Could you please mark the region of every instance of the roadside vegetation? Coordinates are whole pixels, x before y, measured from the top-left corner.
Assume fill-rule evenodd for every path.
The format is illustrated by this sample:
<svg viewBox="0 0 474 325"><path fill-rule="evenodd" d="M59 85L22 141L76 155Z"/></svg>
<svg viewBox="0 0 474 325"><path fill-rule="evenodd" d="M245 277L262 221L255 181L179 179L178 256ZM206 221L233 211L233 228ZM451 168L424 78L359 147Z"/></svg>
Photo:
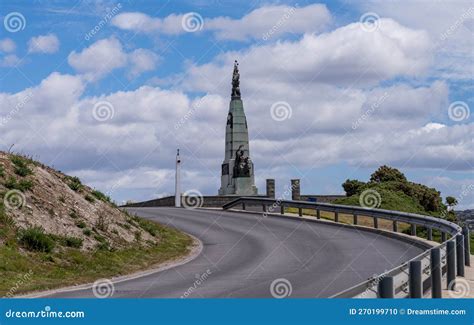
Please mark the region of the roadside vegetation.
<svg viewBox="0 0 474 325"><path fill-rule="evenodd" d="M457 222L453 208L459 202L453 197L447 197L444 204L439 191L433 188L409 181L403 173L396 169L388 166L381 166L372 174L368 182L364 182L356 179L348 179L341 185L346 193L346 197L335 200L335 204L359 206L364 202L364 196L368 193L377 193L371 197L376 201L369 202L376 204L370 207L376 208L406 212L432 216L442 218L452 222ZM373 227L373 218L362 216L358 216L358 225ZM392 230L392 222L387 220L380 219L378 223L380 229ZM339 214L339 222L349 224L353 224L353 216L349 215ZM410 233L410 228L408 224L398 223L399 231L408 234ZM321 211L321 219L334 220L334 213L326 212ZM427 230L421 227L417 227L417 236L423 238L427 238ZM316 215L315 211L310 209L303 209L303 214L312 216ZM433 231L433 238L436 242L441 240L441 234L437 231ZM470 237L470 243L471 253L474 253L474 236L472 233ZM297 209L293 208L287 208L286 211L293 213L298 213Z"/></svg>
<svg viewBox="0 0 474 325"><path fill-rule="evenodd" d="M44 290L92 282L100 278L108 278L127 274L146 269L161 263L181 257L189 252L193 240L187 235L179 231L119 210L108 196L83 184L78 177L67 176L24 156L8 154L0 152L0 297L16 295L39 290Z"/></svg>

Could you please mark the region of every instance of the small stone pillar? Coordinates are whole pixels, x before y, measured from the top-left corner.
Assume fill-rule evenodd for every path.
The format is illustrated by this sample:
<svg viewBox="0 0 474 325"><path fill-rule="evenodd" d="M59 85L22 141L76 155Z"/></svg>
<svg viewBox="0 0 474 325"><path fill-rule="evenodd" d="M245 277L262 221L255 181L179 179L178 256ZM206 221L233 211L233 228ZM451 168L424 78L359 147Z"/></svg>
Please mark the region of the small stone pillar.
<svg viewBox="0 0 474 325"><path fill-rule="evenodd" d="M292 179L291 181L292 199L293 200L299 200L301 199L300 194L300 179Z"/></svg>
<svg viewBox="0 0 474 325"><path fill-rule="evenodd" d="M269 198L275 198L275 179L266 179L266 196Z"/></svg>

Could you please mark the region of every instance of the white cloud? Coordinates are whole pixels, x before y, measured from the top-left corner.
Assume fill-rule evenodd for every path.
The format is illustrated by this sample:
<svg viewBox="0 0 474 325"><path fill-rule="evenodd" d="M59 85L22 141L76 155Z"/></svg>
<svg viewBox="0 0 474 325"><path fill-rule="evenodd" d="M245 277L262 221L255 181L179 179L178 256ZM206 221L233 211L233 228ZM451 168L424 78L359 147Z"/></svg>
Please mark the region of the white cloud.
<svg viewBox="0 0 474 325"><path fill-rule="evenodd" d="M295 34L302 34L306 32L316 32L327 26L331 20L331 16L325 5L319 4L314 4L303 7L294 7L285 5L269 6L265 6L256 9L239 19L234 19L227 17L206 18L197 23L202 24L202 30L213 32L218 39L222 39L237 40L241 41L251 39L268 39L290 33ZM154 17L138 12L128 12L120 14L113 18L112 24L120 29L145 33L150 33L155 32L167 35L178 35L186 32L182 25L185 18L185 14L172 14L164 18Z"/></svg>
<svg viewBox="0 0 474 325"><path fill-rule="evenodd" d="M130 75L133 78L137 76L146 71L151 71L155 69L157 65L159 60L159 56L153 52L149 50L145 49L137 49L129 54L129 59L131 64Z"/></svg>
<svg viewBox="0 0 474 325"><path fill-rule="evenodd" d="M0 39L0 52L9 53L13 52L16 50L16 46L15 42L11 39L10 38Z"/></svg>
<svg viewBox="0 0 474 325"><path fill-rule="evenodd" d="M221 17L205 20L205 30L211 30L215 32L218 39L240 40L257 39L264 40L281 37L283 35L289 33L296 34L311 33L321 31L331 20L331 16L325 5L321 4L314 4L303 7L282 5L274 6L265 6L254 10L240 19L232 19L228 17Z"/></svg>
<svg viewBox="0 0 474 325"><path fill-rule="evenodd" d="M17 55L13 54L9 54L7 55L6 55L1 58L0 59L0 67L13 67L18 65L21 61L19 57Z"/></svg>
<svg viewBox="0 0 474 325"><path fill-rule="evenodd" d="M32 37L28 42L28 51L31 53L42 53L51 54L57 52L59 49L60 42L56 35L52 34L45 35L41 35L36 37Z"/></svg>
<svg viewBox="0 0 474 325"><path fill-rule="evenodd" d="M122 44L114 37L106 39L100 40L96 42L89 47L83 50L79 53L73 52L68 55L68 63L77 71L84 74L92 80L99 79L114 70L125 66L127 62L127 56L122 47Z"/></svg>
<svg viewBox="0 0 474 325"><path fill-rule="evenodd" d="M124 68L129 64L130 68L128 73L129 77L134 78L144 72L154 70L159 60L159 56L150 50L144 49L137 49L129 53L125 52L120 41L113 37L100 40L78 53L74 51L69 54L68 59L68 63L77 71L85 76L89 81L95 81L105 76L114 70L120 68Z"/></svg>
<svg viewBox="0 0 474 325"><path fill-rule="evenodd" d="M280 42L222 54L210 63L197 66L191 65L188 70L188 76L182 79L187 89L224 93L228 91L217 88L227 85L226 75L235 58L240 60L243 75L252 80L246 87L263 91L268 83L278 82L287 85L292 89L304 87L312 83L327 83L348 86L357 88L375 84L381 81L400 76L417 76L425 71L430 65L430 52L431 44L427 34L422 31L409 29L390 19L381 19L380 28L370 33L365 31L359 23L354 23L320 35L307 34L299 40Z"/></svg>
<svg viewBox="0 0 474 325"><path fill-rule="evenodd" d="M472 58L474 23L474 6L472 1L467 0L445 1L396 1L371 0L360 2L359 6L363 10L376 11L380 16L391 17L411 28L421 29L427 31L437 46L434 50L436 58L436 63L433 67L439 77L454 79L465 79L470 80L474 71L474 66L472 63Z"/></svg>

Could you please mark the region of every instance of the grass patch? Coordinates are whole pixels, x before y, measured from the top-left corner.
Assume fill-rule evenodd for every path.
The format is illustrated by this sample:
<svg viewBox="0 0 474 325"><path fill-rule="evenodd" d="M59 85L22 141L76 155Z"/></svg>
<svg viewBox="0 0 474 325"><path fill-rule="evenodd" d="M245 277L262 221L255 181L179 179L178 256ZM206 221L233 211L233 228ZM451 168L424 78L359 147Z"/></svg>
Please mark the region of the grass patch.
<svg viewBox="0 0 474 325"><path fill-rule="evenodd" d="M81 228L81 229L86 227L86 223L83 221L79 221L74 224L79 228Z"/></svg>
<svg viewBox="0 0 474 325"><path fill-rule="evenodd" d="M4 296L17 283L19 275L32 274L14 293L19 294L36 290L44 290L84 283L92 282L100 278L107 278L136 272L181 256L189 251L189 245L193 242L190 237L176 230L156 223L155 229L160 239L159 245L144 246L137 244L132 244L125 249L113 251L106 249L98 249L92 252L79 250L75 248L67 248L50 252L38 251L21 252L16 246L0 245L0 252L0 296ZM102 243L103 248L107 245Z"/></svg>
<svg viewBox="0 0 474 325"><path fill-rule="evenodd" d="M83 234L87 236L91 236L92 232L90 229L87 228L83 230Z"/></svg>
<svg viewBox="0 0 474 325"><path fill-rule="evenodd" d="M25 180L25 179L18 181L17 180L15 177L11 177L6 181L5 186L9 189L14 189L18 190L22 192L25 192L32 189L33 185L33 182L30 180Z"/></svg>
<svg viewBox="0 0 474 325"><path fill-rule="evenodd" d="M19 241L22 246L31 251L36 251L50 253L54 249L55 245L53 238L49 235L44 233L44 230L40 227L33 227L23 230L21 230L19 234Z"/></svg>
<svg viewBox="0 0 474 325"><path fill-rule="evenodd" d="M90 193L97 199L104 202L108 202L110 203L111 201L110 197L106 195L100 191L96 190L95 190Z"/></svg>
<svg viewBox="0 0 474 325"><path fill-rule="evenodd" d="M30 162L30 160L26 158L19 155L13 155L9 158L14 165L14 170L16 174L23 177L29 175L33 173L31 169L30 170L28 166Z"/></svg>
<svg viewBox="0 0 474 325"><path fill-rule="evenodd" d="M4 169L3 165L0 165L0 177L4 177L5 175Z"/></svg>
<svg viewBox="0 0 474 325"><path fill-rule="evenodd" d="M79 178L77 177L73 177L67 176L67 183L70 188L74 191L76 192L80 192L83 188L83 186Z"/></svg>
<svg viewBox="0 0 474 325"><path fill-rule="evenodd" d="M86 194L85 196L85 200L91 203L94 203L95 202L95 198L89 194Z"/></svg>

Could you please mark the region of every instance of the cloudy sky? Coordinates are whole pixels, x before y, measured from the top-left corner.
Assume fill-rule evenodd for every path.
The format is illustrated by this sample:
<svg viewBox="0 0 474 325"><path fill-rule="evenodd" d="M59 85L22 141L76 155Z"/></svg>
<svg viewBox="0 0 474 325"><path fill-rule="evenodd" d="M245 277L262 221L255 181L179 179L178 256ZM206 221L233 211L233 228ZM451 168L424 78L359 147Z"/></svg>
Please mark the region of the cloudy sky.
<svg viewBox="0 0 474 325"><path fill-rule="evenodd" d="M412 180L438 188L443 194L459 197L460 208L474 208L474 155L473 138L474 6L471 1L277 1L227 1L223 0L173 1L5 1L0 4L1 25L0 42L0 150L15 149L69 174L79 176L84 182L109 194L118 202L129 199L142 200L172 194L176 147L183 153L183 190L197 189L204 194L216 194L220 184L220 165L224 157L224 131L230 96L232 65L235 59L240 61L242 95L249 125L251 156L254 162L257 186L264 193L266 178L276 178L278 192L284 192L291 178L301 178L303 194L342 194L341 183L348 178L367 180L372 171L384 163L399 168Z"/></svg>

